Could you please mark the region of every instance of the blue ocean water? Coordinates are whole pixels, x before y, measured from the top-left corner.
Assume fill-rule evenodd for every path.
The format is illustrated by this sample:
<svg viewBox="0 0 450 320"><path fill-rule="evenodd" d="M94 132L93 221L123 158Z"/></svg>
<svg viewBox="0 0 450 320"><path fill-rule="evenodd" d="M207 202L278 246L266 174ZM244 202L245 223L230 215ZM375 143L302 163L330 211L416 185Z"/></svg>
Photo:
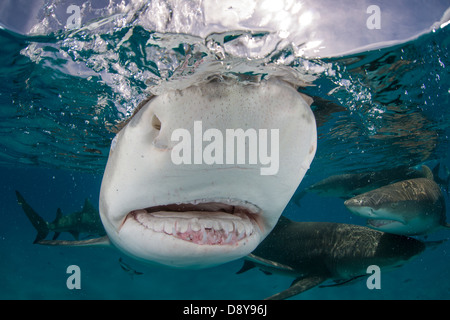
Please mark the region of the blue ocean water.
<svg viewBox="0 0 450 320"><path fill-rule="evenodd" d="M97 205L102 176L113 134L110 129L118 122L128 117L139 102L148 94L147 87L175 86L194 77L200 62L205 63L208 75L208 63L216 61L219 47L240 37L218 39L214 50L194 37L159 34L139 26L125 26L103 34L59 32L44 36L24 36L0 28L0 122L1 219L0 230L0 299L262 299L288 287L293 279L277 275L266 275L256 269L236 275L244 260L234 261L217 267L201 270L179 270L143 264L109 248L70 248L33 245L35 231L15 199L15 190L19 190L39 214L47 221L53 221L58 207L66 214L80 210L86 197ZM306 67L314 85L302 88L303 93L328 100L328 108L322 109L313 104L318 126L318 151L309 171L296 192L332 174L387 169L402 165L425 164L433 168L440 163L442 178L446 175L445 166L449 167L450 89L449 58L450 30L447 26L405 43L380 49L334 58L308 60L295 57L291 48L282 48L270 54L265 61L247 61L247 68L239 69L244 61L236 58L228 60L228 70L236 70L247 75L270 75L270 64L285 62L284 66L296 71ZM382 274L380 290L369 290L364 280L344 286L311 289L293 299L450 299L450 245L448 241L433 249L429 249L402 268ZM299 203L291 200L283 214L296 221L328 221L363 225L365 220L351 215L345 208L341 199L308 194ZM81 290L70 290L65 283L70 275L65 271L69 265L79 265L81 272ZM131 276L122 270L119 263L120 257L143 275ZM428 237L427 241L449 239L450 233L442 229ZM442 186L448 205L448 187ZM254 38L265 36L257 33Z"/></svg>

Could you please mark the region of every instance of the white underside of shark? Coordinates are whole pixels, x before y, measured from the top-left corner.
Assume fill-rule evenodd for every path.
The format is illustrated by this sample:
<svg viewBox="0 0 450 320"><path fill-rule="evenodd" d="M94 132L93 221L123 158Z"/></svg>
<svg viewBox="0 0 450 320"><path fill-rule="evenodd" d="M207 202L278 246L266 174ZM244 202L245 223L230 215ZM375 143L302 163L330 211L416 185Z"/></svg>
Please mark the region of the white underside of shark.
<svg viewBox="0 0 450 320"><path fill-rule="evenodd" d="M309 105L292 85L277 79L269 79L256 84L243 84L233 80L208 82L182 90L175 90L153 98L134 115L113 141L100 192L100 213L103 224L110 240L115 246L130 256L142 260L180 268L202 268L216 265L246 256L265 238L272 229L307 171L316 151L317 139L315 119ZM218 163L206 164L204 160L189 164L174 164L172 151L180 141L172 141L172 133L178 129L188 130L193 137L196 133L194 124L200 120L204 132L209 129L218 130L225 136L228 129L278 130L279 138L276 146L270 146L266 154L279 150L277 174L261 175L261 168L268 166L260 163ZM191 151L193 156L198 151L199 145L194 143ZM212 143L204 140L200 147L206 147ZM249 150L250 140L246 140L245 150Z"/></svg>

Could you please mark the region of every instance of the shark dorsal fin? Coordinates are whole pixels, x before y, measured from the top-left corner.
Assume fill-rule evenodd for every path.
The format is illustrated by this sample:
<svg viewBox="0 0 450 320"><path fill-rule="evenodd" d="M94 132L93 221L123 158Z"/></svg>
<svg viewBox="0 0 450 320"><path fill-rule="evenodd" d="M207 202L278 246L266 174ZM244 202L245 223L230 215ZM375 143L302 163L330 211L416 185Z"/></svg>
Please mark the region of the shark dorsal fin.
<svg viewBox="0 0 450 320"><path fill-rule="evenodd" d="M90 201L86 198L84 203L83 210L81 211L85 212L92 211L96 211L95 207L94 207Z"/></svg>
<svg viewBox="0 0 450 320"><path fill-rule="evenodd" d="M53 222L51 223L55 225L56 225L61 218L62 218L63 214L61 209L59 207L57 210L56 216Z"/></svg>

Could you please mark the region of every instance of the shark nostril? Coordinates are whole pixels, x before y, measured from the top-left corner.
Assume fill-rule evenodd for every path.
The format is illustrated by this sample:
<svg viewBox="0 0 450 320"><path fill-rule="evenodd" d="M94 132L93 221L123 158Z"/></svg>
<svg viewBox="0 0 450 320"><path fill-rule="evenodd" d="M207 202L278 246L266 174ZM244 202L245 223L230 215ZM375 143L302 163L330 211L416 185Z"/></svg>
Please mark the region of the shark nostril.
<svg viewBox="0 0 450 320"><path fill-rule="evenodd" d="M152 127L157 130L160 131L161 127L161 122L159 118L155 115L153 115L152 122Z"/></svg>

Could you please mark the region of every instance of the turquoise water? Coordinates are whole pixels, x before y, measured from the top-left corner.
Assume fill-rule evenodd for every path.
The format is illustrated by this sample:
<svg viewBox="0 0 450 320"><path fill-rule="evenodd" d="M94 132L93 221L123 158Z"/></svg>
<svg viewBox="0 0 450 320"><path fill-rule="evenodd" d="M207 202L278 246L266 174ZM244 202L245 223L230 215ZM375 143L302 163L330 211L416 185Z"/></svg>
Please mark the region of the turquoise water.
<svg viewBox="0 0 450 320"><path fill-rule="evenodd" d="M220 48L248 34L218 37L206 42L196 37L157 33L138 26L125 26L102 34L58 32L45 36L25 37L0 28L0 160L1 182L0 267L0 299L262 299L288 287L293 279L277 275L268 276L255 269L236 276L243 260L200 271L181 270L145 265L109 248L70 248L33 245L35 231L17 204L14 191L18 190L45 220L52 221L59 206L65 214L79 210L87 197L96 205L114 125L129 116L140 101L149 94L168 87L184 86L217 72L215 61L221 60L224 74L242 79L241 75L266 77L275 73L273 65L289 71L315 85L299 89L304 93L327 100L326 106L313 104L318 126L318 151L309 171L296 192L332 174L386 169L402 165L426 164L433 168L440 162L442 178L446 175L444 165L450 167L449 150L450 118L449 27L436 30L404 44L342 57L310 60L296 57L292 48L284 47L260 59L247 59L220 55ZM429 249L400 269L382 274L380 290L368 290L363 280L346 286L312 289L293 299L450 299L450 241L433 249ZM363 220L350 214L339 199L307 194L301 201L301 206L291 201L283 214L297 221L325 221L364 224ZM66 268L77 264L81 271L81 290L68 290ZM119 265L119 257L144 275L129 276ZM449 239L450 232L438 231L426 240ZM264 33L249 35L256 39L265 37ZM448 194L442 186L448 203Z"/></svg>

